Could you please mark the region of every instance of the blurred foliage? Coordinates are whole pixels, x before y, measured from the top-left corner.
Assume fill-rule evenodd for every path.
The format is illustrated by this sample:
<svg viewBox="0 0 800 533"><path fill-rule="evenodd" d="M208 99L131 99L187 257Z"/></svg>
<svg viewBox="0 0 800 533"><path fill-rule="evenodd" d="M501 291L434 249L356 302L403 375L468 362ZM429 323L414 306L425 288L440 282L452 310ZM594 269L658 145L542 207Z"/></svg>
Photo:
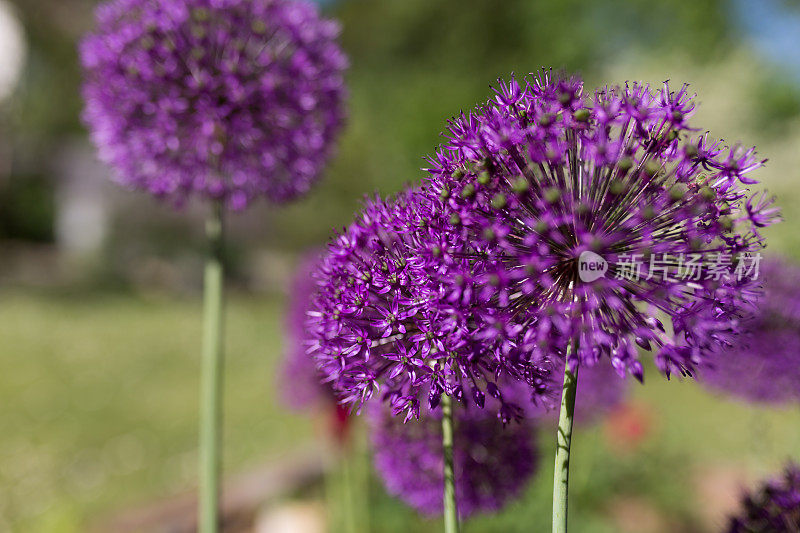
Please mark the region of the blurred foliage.
<svg viewBox="0 0 800 533"><path fill-rule="evenodd" d="M424 159L438 143L447 118L488 98L488 85L500 76L523 75L544 65L579 72L591 79L610 61L632 47L650 54L684 51L696 62L714 62L730 47L731 31L723 0L700 0L687 4L678 0L666 0L655 3L644 0L549 1L509 0L505 2L401 0L343 0L324 7L343 24L342 44L351 58L349 122L327 177L307 201L282 209L269 221L272 228L265 238L270 245L297 249L326 240L332 228L347 223L364 194L396 192L404 183L419 180ZM15 172L53 173L40 154L51 153L63 136L80 130L80 74L77 63L76 41L91 26L93 1L25 0L18 3L30 41L30 59L24 82L18 93L10 123L15 152ZM262 204L254 208L270 209Z"/></svg>
<svg viewBox="0 0 800 533"><path fill-rule="evenodd" d="M79 95L80 75L76 50L76 29L61 17L56 7L65 8L66 4L73 3L75 8L88 7L84 2L55 2L40 0L21 0L16 3L27 35L28 49L26 70L15 98L12 102L14 114L12 120L14 136L17 143L34 144L29 149L34 150L47 147L45 143L56 142L60 136L81 131L79 115L82 104Z"/></svg>
<svg viewBox="0 0 800 533"><path fill-rule="evenodd" d="M756 104L756 110L752 117L753 125L769 135L785 135L788 127L800 116L800 86L778 76L759 80L757 92L753 96L753 100Z"/></svg>
<svg viewBox="0 0 800 533"><path fill-rule="evenodd" d="M11 238L37 242L50 242L53 237L53 227L52 222L54 215L53 187L43 175L30 175L18 174L11 177L4 187L0 187L0 239Z"/></svg>
<svg viewBox="0 0 800 533"><path fill-rule="evenodd" d="M689 4L676 0L653 3L645 0L551 1L510 0L505 2L416 0L377 2L366 0L345 0L336 5L333 14L343 22L342 42L353 64L348 79L351 94L349 123L340 144L339 155L328 170L328 177L307 201L285 209L273 222L277 227L271 243L304 246L326 240L332 226L340 227L350 220L363 195L378 192L384 195L398 191L405 183L416 182L422 177L420 169L439 143L448 118L489 98L489 86L499 77L522 76L545 65L580 73L590 80L597 77L605 65L631 47L652 54L683 52L698 63L717 61L730 47L731 29L725 17L724 0L703 0Z"/></svg>

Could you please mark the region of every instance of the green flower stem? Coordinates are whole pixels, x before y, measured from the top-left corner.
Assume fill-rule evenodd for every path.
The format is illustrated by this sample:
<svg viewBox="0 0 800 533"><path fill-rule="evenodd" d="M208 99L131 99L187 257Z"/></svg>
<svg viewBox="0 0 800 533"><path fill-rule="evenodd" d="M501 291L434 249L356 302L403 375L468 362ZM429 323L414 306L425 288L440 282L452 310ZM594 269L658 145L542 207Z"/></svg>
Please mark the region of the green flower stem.
<svg viewBox="0 0 800 533"><path fill-rule="evenodd" d="M557 436L557 447L555 461L553 496L553 518L552 533L567 533L568 489L569 464L577 383L577 367L574 372L569 369L569 365L565 363L565 368Z"/></svg>
<svg viewBox="0 0 800 533"><path fill-rule="evenodd" d="M223 276L222 255L223 239L222 206L221 202L214 202L206 224L206 230L209 248L204 275L204 303L202 369L200 398L199 487L199 497L198 520L200 533L217 533L220 528L219 508L221 456L222 396L223 372Z"/></svg>
<svg viewBox="0 0 800 533"><path fill-rule="evenodd" d="M444 495L443 499L444 513L444 529L445 533L459 533L459 527L457 513L453 459L453 429L452 398L446 394L442 394L441 400L442 416L442 434L444 465Z"/></svg>

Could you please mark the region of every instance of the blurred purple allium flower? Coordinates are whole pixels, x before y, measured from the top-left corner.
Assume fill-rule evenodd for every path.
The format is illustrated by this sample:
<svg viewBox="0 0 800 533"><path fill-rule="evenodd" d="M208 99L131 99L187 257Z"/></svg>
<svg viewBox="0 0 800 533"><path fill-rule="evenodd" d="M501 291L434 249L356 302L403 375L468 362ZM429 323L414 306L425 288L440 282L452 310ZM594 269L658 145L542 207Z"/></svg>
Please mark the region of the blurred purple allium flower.
<svg viewBox="0 0 800 533"><path fill-rule="evenodd" d="M800 531L800 467L796 464L790 463L780 478L766 482L754 493L745 495L742 501L742 506L738 516L731 517L727 531L731 533L766 533Z"/></svg>
<svg viewBox="0 0 800 533"><path fill-rule="evenodd" d="M279 381L278 386L286 403L294 409L318 409L329 416L331 434L339 444L345 444L348 438L351 419L347 410L339 403L339 399L330 385L323 381L323 376L317 367L313 358L308 352L309 336L306 326L307 315L317 287L313 275L321 260L321 250L314 250L306 254L299 263L290 287L289 300L285 326L285 348L281 371L278 374Z"/></svg>
<svg viewBox="0 0 800 533"><path fill-rule="evenodd" d="M110 0L97 8L97 30L82 42L80 52L86 79L83 92L86 103L84 115L101 158L115 168L120 183L180 203L193 193L225 200L230 208L241 209L261 194L278 203L307 193L332 151L332 142L343 121L344 73L347 61L335 40L339 32L338 23L320 18L313 3L303 0Z"/></svg>
<svg viewBox="0 0 800 533"><path fill-rule="evenodd" d="M534 398L549 393L547 377L550 363L547 359L534 360L503 339L498 330L479 332L474 329L477 315L482 317L480 323L503 324L502 310L483 308L477 298L451 301L443 289L451 280L438 276L445 263L471 274L471 264L448 252L461 235L449 231L447 221L440 220L444 210L440 200L421 190L410 190L389 201L369 200L357 220L332 242L319 270L319 289L311 311L308 326L313 339L311 350L324 374L346 402L358 408L379 389L396 414L403 413L407 419L419 416L421 401L427 398L428 407L435 410L443 393L465 402L470 401L482 408L487 400L498 405L500 419L506 421L521 416L521 408L517 403L504 397L500 381L524 381L528 386L526 393Z"/></svg>
<svg viewBox="0 0 800 533"><path fill-rule="evenodd" d="M282 368L279 377L282 395L287 404L294 408L302 409L326 407L334 404L338 401L330 385L322 382L323 377L317 368L314 359L307 353L309 340L306 324L307 316L317 285L312 275L321 261L321 251L314 251L305 255L298 265L291 284L285 324L285 348Z"/></svg>
<svg viewBox="0 0 800 533"><path fill-rule="evenodd" d="M759 278L763 288L756 315L742 324L743 334L731 346L722 348L709 361L711 368L701 370L701 382L713 388L749 401L771 403L800 402L800 321L800 268L782 259L770 258L763 262Z"/></svg>
<svg viewBox="0 0 800 533"><path fill-rule="evenodd" d="M570 364L590 365L608 356L618 372L644 379L636 347L654 351L655 364L667 377L674 372L691 376L709 348L728 341L755 295L751 278L763 244L758 230L774 221L777 211L763 194L749 195L745 186L756 183L748 174L763 164L752 149L724 146L687 125L695 106L685 87L673 92L666 82L660 92L638 83L603 88L586 96L580 79L556 77L545 71L523 83L500 81L492 101L450 121L446 143L430 161L428 189L444 199L451 233L459 232L448 252L471 265L468 272L456 263L444 263L440 277L451 282L444 300L453 302L477 296L484 307L497 310L503 322L477 324L478 337L494 332L534 361L551 354L565 354L571 345Z"/></svg>
<svg viewBox="0 0 800 533"><path fill-rule="evenodd" d="M496 511L520 495L538 468L538 453L535 443L535 427L529 418L507 426L484 409L456 405L454 409L455 428L453 453L458 514L463 518L477 512ZM383 404L372 404L369 415L375 467L389 493L396 496L423 514L433 515L442 513L443 488L443 457L440 412L405 424L398 418L390 415Z"/></svg>
<svg viewBox="0 0 800 533"><path fill-rule="evenodd" d="M583 366L579 369L575 408L575 420L582 425L598 422L626 400L629 382L619 376L609 361L600 361L596 364L591 366ZM561 361L560 374L557 370L553 376L563 376L564 361ZM558 409L553 409L552 415L556 420L558 416ZM553 383L554 390L558 390L561 384Z"/></svg>

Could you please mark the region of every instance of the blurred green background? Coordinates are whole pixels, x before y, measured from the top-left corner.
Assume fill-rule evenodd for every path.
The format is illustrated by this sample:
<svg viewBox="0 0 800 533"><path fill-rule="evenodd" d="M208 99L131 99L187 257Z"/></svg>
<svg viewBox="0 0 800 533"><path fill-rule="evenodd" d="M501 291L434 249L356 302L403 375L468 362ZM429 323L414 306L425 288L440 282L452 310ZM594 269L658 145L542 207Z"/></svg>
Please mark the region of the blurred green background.
<svg viewBox="0 0 800 533"><path fill-rule="evenodd" d="M74 47L91 26L95 2L80 0L0 0L0 22L17 20L24 47L18 80L13 74L15 48L0 41L0 83L0 123L0 531L82 532L104 517L191 490L194 485L203 206L191 205L177 213L141 194L124 191L109 182L108 171L97 162L80 121L80 74ZM631 80L689 82L700 105L693 123L732 143L754 144L769 163L757 175L778 198L786 221L768 232L769 251L800 259L800 184L800 3L780 0L593 0L505 0L342 0L323 2L322 9L343 23L342 43L350 58L348 123L324 180L306 200L283 208L259 203L231 220L230 283L225 464L229 472L240 473L281 458L314 439L321 421L286 410L279 402L275 373L281 354L286 281L300 251L323 242L350 219L365 194L390 194L423 176L424 156L432 153L447 118L486 99L494 79L550 66L582 74L589 87ZM623 450L613 436L626 430L613 421L576 434L571 516L576 531L716 531L737 497L740 485L778 468L783 460L800 452L800 411L795 407L781 410L757 409L705 393L692 382L665 382L650 370L645 387L635 386L631 407L647 429L639 446ZM464 531L542 531L549 524L552 436L546 427L541 437L542 471L524 499L497 517L477 518ZM371 531L438 531L439 522L422 519L377 489L361 495L371 508Z"/></svg>

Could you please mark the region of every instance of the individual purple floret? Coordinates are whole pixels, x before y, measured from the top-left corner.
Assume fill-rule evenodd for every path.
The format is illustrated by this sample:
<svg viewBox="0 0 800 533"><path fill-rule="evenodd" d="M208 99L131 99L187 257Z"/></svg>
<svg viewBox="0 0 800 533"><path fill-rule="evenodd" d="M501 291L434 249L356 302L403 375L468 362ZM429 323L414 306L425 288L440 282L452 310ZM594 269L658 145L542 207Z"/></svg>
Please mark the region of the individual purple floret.
<svg viewBox="0 0 800 533"><path fill-rule="evenodd" d="M727 529L728 533L766 533L800 531L800 467L796 464L790 463L780 478L765 482L755 493L745 495L738 515L731 518Z"/></svg>
<svg viewBox="0 0 800 533"><path fill-rule="evenodd" d="M454 441L454 455L455 487L459 517L464 518L474 513L496 511L520 495L538 468L538 454L535 444L535 425L528 419L506 426L487 410L456 405L454 411L455 426ZM374 404L370 409L370 425L375 467L389 494L396 496L420 512L427 515L441 514L443 497L443 456L440 413L406 423L390 414L383 404Z"/></svg>
<svg viewBox="0 0 800 533"><path fill-rule="evenodd" d="M501 381L522 381L528 384L527 395L534 396L551 393L547 380L550 361L545 357L536 360L513 344L502 340L502 327L491 332L476 332L475 327L477 316L482 324L494 322L499 326L509 321L503 310L483 307L477 297L450 300L444 289L452 280L439 274L446 267L460 269L466 277L473 275L470 262L450 253L460 236L448 231L440 200L421 190L409 190L388 201L369 200L356 221L332 242L319 270L319 289L311 311L308 326L313 339L311 350L324 374L346 403L358 408L377 391L390 403L395 414L404 413L406 419L418 417L423 400L432 409L437 408L442 394L483 407L487 400L497 406L500 418L505 421L521 416L520 404L505 398Z"/></svg>
<svg viewBox="0 0 800 533"><path fill-rule="evenodd" d="M674 92L667 83L658 91L638 83L602 88L586 96L581 81L544 72L521 83L500 81L493 99L480 108L451 120L444 145L430 161L428 189L445 200L448 231L459 234L448 253L471 265L468 271L459 265L445 264L440 275L450 282L443 299L453 302L474 297L501 322L476 319L476 337L511 344L533 361L554 353L569 356L571 364L591 365L606 356L621 375L627 372L641 380L644 372L635 347L653 351L657 367L665 374L693 375L708 349L728 341L755 297L753 271L763 245L759 231L774 221L778 211L764 194L750 194L745 187L756 182L749 174L763 163L751 148L725 147L689 126L695 105L685 86Z"/></svg>
<svg viewBox="0 0 800 533"><path fill-rule="evenodd" d="M241 209L261 194L278 203L306 194L332 151L332 142L342 123L344 94L343 73L348 61L336 43L338 23L320 18L313 3L302 0L112 0L97 7L97 30L83 41L79 50L86 77L83 93L86 103L84 116L102 160L113 166L121 184L181 203L193 194L224 200L232 209Z"/></svg>
<svg viewBox="0 0 800 533"><path fill-rule="evenodd" d="M752 402L775 403L800 402L800 396L800 308L800 268L782 259L770 258L761 263L759 280L764 288L755 316L742 323L743 334L730 346L720 349L710 361L711 367L700 372L701 382L712 388Z"/></svg>

